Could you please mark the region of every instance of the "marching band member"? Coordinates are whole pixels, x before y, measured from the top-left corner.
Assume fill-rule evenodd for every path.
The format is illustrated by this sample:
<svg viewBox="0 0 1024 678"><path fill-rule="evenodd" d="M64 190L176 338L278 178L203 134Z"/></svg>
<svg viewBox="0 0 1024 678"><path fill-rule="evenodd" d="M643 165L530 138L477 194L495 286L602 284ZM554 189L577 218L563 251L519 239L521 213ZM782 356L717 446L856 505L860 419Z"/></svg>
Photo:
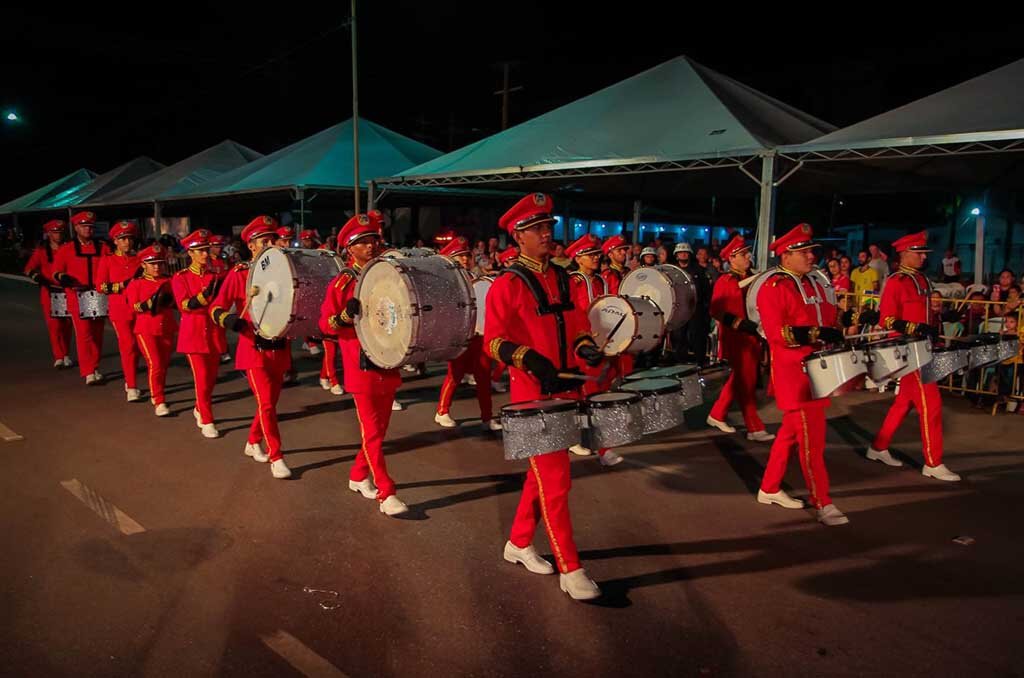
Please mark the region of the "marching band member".
<svg viewBox="0 0 1024 678"><path fill-rule="evenodd" d="M299 233L300 247L307 249L317 249L319 246L319 233L314 229L304 229Z"/></svg>
<svg viewBox="0 0 1024 678"><path fill-rule="evenodd" d="M71 320L65 317L57 318L51 316L51 291L58 291L60 287L54 277L53 265L56 254L63 242L66 225L64 221L58 219L49 221L43 227L44 240L33 251L24 269L24 273L40 286L40 301L49 337L55 368L67 368L73 364L69 354L70 349L72 326Z"/></svg>
<svg viewBox="0 0 1024 678"><path fill-rule="evenodd" d="M605 240L602 246L602 252L609 260L609 267L600 274L606 282L608 294L615 295L619 294L619 287L627 271L625 267L626 257L631 247L622 236L616 235Z"/></svg>
<svg viewBox="0 0 1024 678"><path fill-rule="evenodd" d="M295 235L294 229L290 226L281 226L276 231L276 238L273 245L280 248L290 248ZM294 360L291 350L291 340L288 338L288 365L284 377L284 384L293 384L298 382L298 378L297 371L294 367Z"/></svg>
<svg viewBox="0 0 1024 678"><path fill-rule="evenodd" d="M174 312L174 300L170 288L170 280L166 272L166 249L157 243L141 251L138 256L143 266L143 277L134 278L129 282L125 295L135 314L133 327L139 346L148 366L148 379L151 401L155 408L155 416L167 416L170 412L165 402L164 393L166 374L177 328L177 322Z"/></svg>
<svg viewBox="0 0 1024 678"><path fill-rule="evenodd" d="M491 384L494 392L504 393L508 390L502 380L502 375L507 369L507 365L499 361L493 361L494 366L491 375ZM519 254L518 249L514 244L499 253L496 258L499 274L517 260Z"/></svg>
<svg viewBox="0 0 1024 678"><path fill-rule="evenodd" d="M249 262L243 262L236 265L228 274L210 308L210 315L215 323L238 333L235 363L236 369L244 371L257 403L257 410L250 429L244 453L258 462L270 462L273 478L284 479L290 477L291 473L283 458L276 408L286 371L290 363L288 339L267 340L257 336L252 327L249 306L251 292L247 288ZM270 216L258 216L243 229L241 236L252 253L253 262L275 240L278 222ZM263 450L262 441L267 440L267 451Z"/></svg>
<svg viewBox="0 0 1024 678"><path fill-rule="evenodd" d="M402 383L398 369L380 369L370 363L363 352L354 328L355 319L361 312L359 300L354 295L359 273L368 262L380 253L382 245L382 215L375 210L366 214L357 214L347 222L338 235L338 245L348 252L350 268L341 272L330 284L321 309L320 328L326 334L337 336L342 356L345 389L353 395L362 438L362 446L349 475L349 489L378 502L380 512L391 517L407 512L409 507L397 497L395 485L388 473L382 446L390 420L395 394Z"/></svg>
<svg viewBox="0 0 1024 678"><path fill-rule="evenodd" d="M140 353L133 326L135 313L125 294L128 284L140 271L141 260L134 250L138 233L136 225L129 221L119 221L110 230L110 238L114 241L115 249L112 255L101 258L97 274L97 290L108 296L108 315L115 332L125 381L126 400L132 402L142 399L137 386L137 372Z"/></svg>
<svg viewBox="0 0 1024 678"><path fill-rule="evenodd" d="M593 366L599 365L603 357L591 338L586 314L572 304L567 273L560 267L551 265L553 207L551 197L543 194L531 194L522 199L500 218L500 224L515 240L521 251L518 261L496 280L489 291L486 303L485 344L492 357L509 365L511 377L511 403L519 403L549 397L577 398L576 383L559 377L559 372L569 370L578 358ZM552 574L551 565L538 555L532 544L538 521L544 522L560 574L560 588L576 600L591 599L600 596L600 590L581 567L573 537L568 502L571 481L568 451L564 449L530 458L530 467L503 556L507 562L522 563L531 573Z"/></svg>
<svg viewBox="0 0 1024 678"><path fill-rule="evenodd" d="M492 431L500 431L502 427L499 421L492 419L492 400L489 382L490 378L490 357L483 349L483 337L475 334L470 338L468 348L456 358L448 362L448 371L442 386L437 409L434 419L437 424L447 428L457 427L457 423L451 418L449 413L455 390L467 373L474 377L477 399L479 405L481 422ZM452 258L462 267L468 277L471 266L469 244L467 238L459 236L451 239L438 254Z"/></svg>
<svg viewBox="0 0 1024 678"><path fill-rule="evenodd" d="M218 285L222 283L231 268L223 251L228 242L227 237L222 235L210 235L210 255L207 267L217 277ZM231 359L228 346L225 328L214 323L213 328L216 339L216 345L223 348L220 358L220 363L228 363Z"/></svg>
<svg viewBox="0 0 1024 678"><path fill-rule="evenodd" d="M196 403L193 414L203 436L207 438L217 438L220 434L215 426L212 405L212 395L217 378L220 357L226 350L226 344L221 343L221 335L215 331L216 326L210 317L208 306L216 296L218 277L209 267L210 255L210 232L204 229L199 229L183 238L181 243L188 253L190 265L173 276L171 284L176 303L181 313L181 323L176 350L186 355L194 377Z"/></svg>
<svg viewBox="0 0 1024 678"><path fill-rule="evenodd" d="M586 234L570 244L566 251L566 255L575 261L578 268L570 274L570 287L574 305L585 312L595 298L607 294L607 282L600 274L600 262L602 251L600 239L591 234ZM601 381L585 381L582 388L583 397L609 390L618 376L617 359L606 358L610 364L609 369L584 367L584 373L590 376L602 377ZM622 461L622 457L613 450L603 448L598 450L598 455L601 465L612 466ZM590 454L591 450L578 443L568 449L575 454L585 456Z"/></svg>
<svg viewBox="0 0 1024 678"><path fill-rule="evenodd" d="M757 378L762 356L762 348L757 324L746 318L746 288L741 288L740 281L752 276L750 247L738 233L730 239L720 252L721 260L729 262L729 273L719 277L714 286L710 305L711 317L718 322L720 341L720 355L728 361L731 373L707 419L707 424L727 433L735 433L736 429L726 422L726 414L735 399L741 409L749 440L763 442L772 441L776 436L767 432L757 412L756 393Z"/></svg>
<svg viewBox="0 0 1024 678"><path fill-rule="evenodd" d="M899 257L899 270L888 277L882 291L879 313L884 328L909 337L938 340L938 332L932 324L930 305L931 283L921 272L929 251L926 231L901 237L892 243ZM912 405L918 411L925 464L922 469L923 476L953 482L961 480L959 475L949 470L943 462L942 402L937 383L923 383L920 371L916 370L900 378L896 396L878 433L866 454L867 459L880 461L889 466L902 466L902 462L892 457L887 447Z"/></svg>
<svg viewBox="0 0 1024 678"><path fill-rule="evenodd" d="M95 220L94 213L86 211L73 215L71 221L75 231L75 239L61 246L55 255L53 265L54 279L65 289L69 311L74 329L79 363L80 374L88 385L98 384L104 379L98 368L101 355L105 318L81 318L79 312L78 291L94 290L100 259L110 253L106 244L92 237Z"/></svg>

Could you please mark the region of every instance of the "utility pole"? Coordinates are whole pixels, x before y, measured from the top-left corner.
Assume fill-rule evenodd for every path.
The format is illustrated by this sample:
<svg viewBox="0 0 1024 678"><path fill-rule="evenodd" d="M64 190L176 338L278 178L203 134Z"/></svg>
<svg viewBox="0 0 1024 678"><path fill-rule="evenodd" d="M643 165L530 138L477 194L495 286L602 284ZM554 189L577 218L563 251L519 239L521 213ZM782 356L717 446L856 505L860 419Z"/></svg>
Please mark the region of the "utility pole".
<svg viewBox="0 0 1024 678"><path fill-rule="evenodd" d="M353 147L354 205L356 214L360 213L360 191L359 170L360 166L359 155L359 147L358 124L359 119L358 106L358 82L357 47L356 0L351 0L351 16L350 20L352 61L352 107Z"/></svg>
<svg viewBox="0 0 1024 678"><path fill-rule="evenodd" d="M510 69L514 62L505 61L500 63L503 68L503 86L501 90L494 92L494 95L500 95L502 98L502 120L501 129L504 130L508 128L509 106L509 96L511 93L523 90L523 86L510 87Z"/></svg>

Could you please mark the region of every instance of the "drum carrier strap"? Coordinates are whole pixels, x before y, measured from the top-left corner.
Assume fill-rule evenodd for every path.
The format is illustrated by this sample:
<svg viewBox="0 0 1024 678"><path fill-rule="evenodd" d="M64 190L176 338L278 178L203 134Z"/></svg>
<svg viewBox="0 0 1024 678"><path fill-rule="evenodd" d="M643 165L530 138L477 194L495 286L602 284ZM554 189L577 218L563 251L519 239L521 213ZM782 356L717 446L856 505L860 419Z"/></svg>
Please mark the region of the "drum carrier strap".
<svg viewBox="0 0 1024 678"><path fill-rule="evenodd" d="M567 360L567 353L568 345L564 313L576 309L571 300L569 285L569 275L562 267L555 265L549 265L556 272L559 298L559 303L551 304L546 293L537 279L527 267L521 263L517 262L506 268L506 272L515 275L524 283L536 302L538 316L554 315L558 331L557 339L559 347L560 367L563 371L568 369Z"/></svg>
<svg viewBox="0 0 1024 678"><path fill-rule="evenodd" d="M96 240L90 237L90 241L93 245L95 252L91 254L83 253L82 250L80 241L76 236L73 241L73 246L77 257L82 257L86 259L87 273L87 285L90 289L94 287L93 282L93 273L91 261L92 258L99 256L99 247Z"/></svg>

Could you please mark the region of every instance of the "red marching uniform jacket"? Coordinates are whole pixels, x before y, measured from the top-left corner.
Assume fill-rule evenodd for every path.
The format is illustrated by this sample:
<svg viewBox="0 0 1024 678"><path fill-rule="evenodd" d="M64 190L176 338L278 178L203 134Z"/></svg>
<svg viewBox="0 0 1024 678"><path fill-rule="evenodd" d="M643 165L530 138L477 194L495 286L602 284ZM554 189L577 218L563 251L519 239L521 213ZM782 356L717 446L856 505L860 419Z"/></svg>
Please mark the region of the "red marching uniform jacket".
<svg viewBox="0 0 1024 678"><path fill-rule="evenodd" d="M53 276L53 264L57 253L51 247L49 242L44 242L42 245L35 247L24 269L25 276L37 270L41 278L40 282L48 286L55 287L59 286Z"/></svg>
<svg viewBox="0 0 1024 678"><path fill-rule="evenodd" d="M741 288L739 284L743 278L733 272L719 276L714 286L710 306L710 314L719 324L719 333L720 339L719 356L728 359L746 352L760 354L761 346L758 337L735 328L732 323L724 322L724 318L733 318L737 320L747 319L746 294L749 288Z"/></svg>
<svg viewBox="0 0 1024 678"><path fill-rule="evenodd" d="M93 289L96 283L101 258L110 254L109 247L100 241L93 239L83 245L77 238L61 246L54 257L53 268L54 274L60 274L59 282L64 287L70 288L75 287Z"/></svg>
<svg viewBox="0 0 1024 678"><path fill-rule="evenodd" d="M892 330L895 321L901 320L916 324L927 324L931 322L929 298L931 291L930 281L922 274L911 268L901 267L898 271L888 277L882 291L879 309L880 323L884 328ZM906 331L912 334L914 327L909 326Z"/></svg>
<svg viewBox="0 0 1024 678"><path fill-rule="evenodd" d="M605 282L606 286L606 294L613 295L618 295L621 282L626 273L625 268L619 268L613 265L601 272L601 276Z"/></svg>
<svg viewBox="0 0 1024 678"><path fill-rule="evenodd" d="M95 286L98 291L107 294L109 306L109 316L111 320L124 321L131 321L134 311L126 296L126 290L129 283L136 275L141 265L139 257L135 254L127 255L114 253L100 259L97 273Z"/></svg>
<svg viewBox="0 0 1024 678"><path fill-rule="evenodd" d="M826 407L830 402L829 398L815 399L811 396L809 379L803 369L803 359L811 353L820 350L821 346L804 346L797 343L793 336L792 327L811 326L835 327L837 318L836 307L825 299L824 290L807 276L800 277L800 283L808 299L817 299L819 303L805 303L795 280L785 273L776 273L762 285L758 294L757 305L765 335L771 349L771 377L777 404L781 410L794 410L805 407Z"/></svg>
<svg viewBox="0 0 1024 678"><path fill-rule="evenodd" d="M190 266L172 276L171 285L177 307L182 315L176 350L181 353L190 353L203 354L210 353L223 354L227 348L223 333L217 331L218 327L209 315L209 306L214 297L217 278L216 273L208 269L200 273ZM190 299L198 303L190 304Z"/></svg>
<svg viewBox="0 0 1024 678"><path fill-rule="evenodd" d="M160 336L172 336L177 329L178 325L174 310L173 302L165 304L161 297L165 294L171 294L170 277L153 278L142 276L131 281L128 286L126 294L127 300L135 312L134 333L138 334ZM153 301L153 310L144 310L140 305Z"/></svg>

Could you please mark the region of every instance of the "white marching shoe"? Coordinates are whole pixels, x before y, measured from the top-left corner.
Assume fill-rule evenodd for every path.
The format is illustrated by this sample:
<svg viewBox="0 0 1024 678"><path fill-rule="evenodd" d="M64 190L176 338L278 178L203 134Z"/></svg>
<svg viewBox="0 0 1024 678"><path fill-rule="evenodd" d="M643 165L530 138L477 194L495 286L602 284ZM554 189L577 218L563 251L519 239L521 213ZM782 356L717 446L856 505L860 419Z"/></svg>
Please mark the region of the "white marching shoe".
<svg viewBox="0 0 1024 678"><path fill-rule="evenodd" d="M126 391L126 398L127 402L136 402L142 400L142 398L140 390L136 388L135 389L129 388Z"/></svg>
<svg viewBox="0 0 1024 678"><path fill-rule="evenodd" d="M498 432L503 431L503 427L498 419L490 419L487 423L488 429L493 432Z"/></svg>
<svg viewBox="0 0 1024 678"><path fill-rule="evenodd" d="M331 390L331 384L329 379L322 378L318 381L320 385L323 390Z"/></svg>
<svg viewBox="0 0 1024 678"><path fill-rule="evenodd" d="M263 449L261 443L249 443L247 442L244 449L244 453L248 456L252 457L255 462L266 463L269 459L268 455Z"/></svg>
<svg viewBox="0 0 1024 678"><path fill-rule="evenodd" d="M590 449L585 447L581 444L577 444L569 447L569 451L576 455L583 456L587 456L592 453Z"/></svg>
<svg viewBox="0 0 1024 678"><path fill-rule="evenodd" d="M434 419L435 423L447 428L452 428L457 427L457 423L447 413L443 414L435 413Z"/></svg>
<svg viewBox="0 0 1024 678"><path fill-rule="evenodd" d="M497 393L504 393L508 390L506 386L501 382L499 381L492 381L491 384L493 391Z"/></svg>
<svg viewBox="0 0 1024 678"><path fill-rule="evenodd" d="M768 505L775 504L787 509L799 509L805 507L802 500L790 497L785 491L780 489L777 493L767 493L760 489L756 498L759 503Z"/></svg>
<svg viewBox="0 0 1024 678"><path fill-rule="evenodd" d="M888 466L899 467L903 466L903 463L892 456L889 450L875 450L874 448L869 446L866 452L866 458L869 460L879 461Z"/></svg>
<svg viewBox="0 0 1024 678"><path fill-rule="evenodd" d="M946 467L944 463L937 466L924 466L922 469L922 476L929 477L950 482L960 481L961 477Z"/></svg>
<svg viewBox="0 0 1024 678"><path fill-rule="evenodd" d="M220 355L220 363L226 363L230 362L231 358L231 357L229 353L225 353Z"/></svg>
<svg viewBox="0 0 1024 678"><path fill-rule="evenodd" d="M273 477L277 479L285 479L290 478L292 474L291 471L286 464L283 458L271 462L271 472Z"/></svg>
<svg viewBox="0 0 1024 678"><path fill-rule="evenodd" d="M360 482L349 480L348 486L350 490L359 494L368 499L376 499L377 489L373 482L372 478L368 477Z"/></svg>
<svg viewBox="0 0 1024 678"><path fill-rule="evenodd" d="M467 374L463 382L471 386L476 386L477 384L474 374Z"/></svg>
<svg viewBox="0 0 1024 678"><path fill-rule="evenodd" d="M169 415L170 411L168 407L165 403L161 403L155 406L155 415L159 417L164 417Z"/></svg>
<svg viewBox="0 0 1024 678"><path fill-rule="evenodd" d="M768 442L774 440L776 436L764 430L749 432L746 435L748 440L759 442Z"/></svg>
<svg viewBox="0 0 1024 678"><path fill-rule="evenodd" d="M836 526L849 523L849 520L833 503L817 510L817 520L827 526Z"/></svg>
<svg viewBox="0 0 1024 678"><path fill-rule="evenodd" d="M200 427L201 433L204 437L212 439L220 437L220 433L213 423L208 423L206 424L201 424Z"/></svg>
<svg viewBox="0 0 1024 678"><path fill-rule="evenodd" d="M316 356L321 354L322 352L321 348L315 344L308 344L308 351L311 356Z"/></svg>
<svg viewBox="0 0 1024 678"><path fill-rule="evenodd" d="M599 456L599 459L602 466L611 467L623 461L623 457L617 453L610 449L607 449L604 454Z"/></svg>
<svg viewBox="0 0 1024 678"><path fill-rule="evenodd" d="M716 428L725 433L735 433L737 430L726 422L718 420L708 415L706 422L709 426Z"/></svg>
<svg viewBox="0 0 1024 678"><path fill-rule="evenodd" d="M97 377L95 373L91 373L85 377L85 385L94 385L99 383L101 381Z"/></svg>
<svg viewBox="0 0 1024 678"><path fill-rule="evenodd" d="M380 503L379 508L380 512L388 516L393 516L405 513L409 510L407 505L395 495L391 495L382 502Z"/></svg>
<svg viewBox="0 0 1024 678"><path fill-rule="evenodd" d="M584 569L581 568L566 574L560 574L560 589L575 600L591 600L597 598L601 595L600 589L596 583L587 576Z"/></svg>
<svg viewBox="0 0 1024 678"><path fill-rule="evenodd" d="M59 358L54 361L53 367L59 369L63 369L65 366L64 360L63 358Z"/></svg>
<svg viewBox="0 0 1024 678"><path fill-rule="evenodd" d="M67 367L72 367L74 363L70 357L71 356L64 356L62 360L64 367L69 368Z"/></svg>
<svg viewBox="0 0 1024 678"><path fill-rule="evenodd" d="M404 410L404 406L399 402L397 400L393 400L392 407L392 411L400 411Z"/></svg>
<svg viewBox="0 0 1024 678"><path fill-rule="evenodd" d="M196 423L197 428L201 428L203 424L202 423L201 416L198 409L194 407L193 411L193 415Z"/></svg>
<svg viewBox="0 0 1024 678"><path fill-rule="evenodd" d="M345 394L343 387L339 383L330 387L330 393L337 396L341 396Z"/></svg>
<svg viewBox="0 0 1024 678"><path fill-rule="evenodd" d="M523 565L529 572L537 574L547 575L555 573L552 565L538 554L532 544L522 548L516 547L511 541L507 541L504 548L503 559L512 564L518 563Z"/></svg>

